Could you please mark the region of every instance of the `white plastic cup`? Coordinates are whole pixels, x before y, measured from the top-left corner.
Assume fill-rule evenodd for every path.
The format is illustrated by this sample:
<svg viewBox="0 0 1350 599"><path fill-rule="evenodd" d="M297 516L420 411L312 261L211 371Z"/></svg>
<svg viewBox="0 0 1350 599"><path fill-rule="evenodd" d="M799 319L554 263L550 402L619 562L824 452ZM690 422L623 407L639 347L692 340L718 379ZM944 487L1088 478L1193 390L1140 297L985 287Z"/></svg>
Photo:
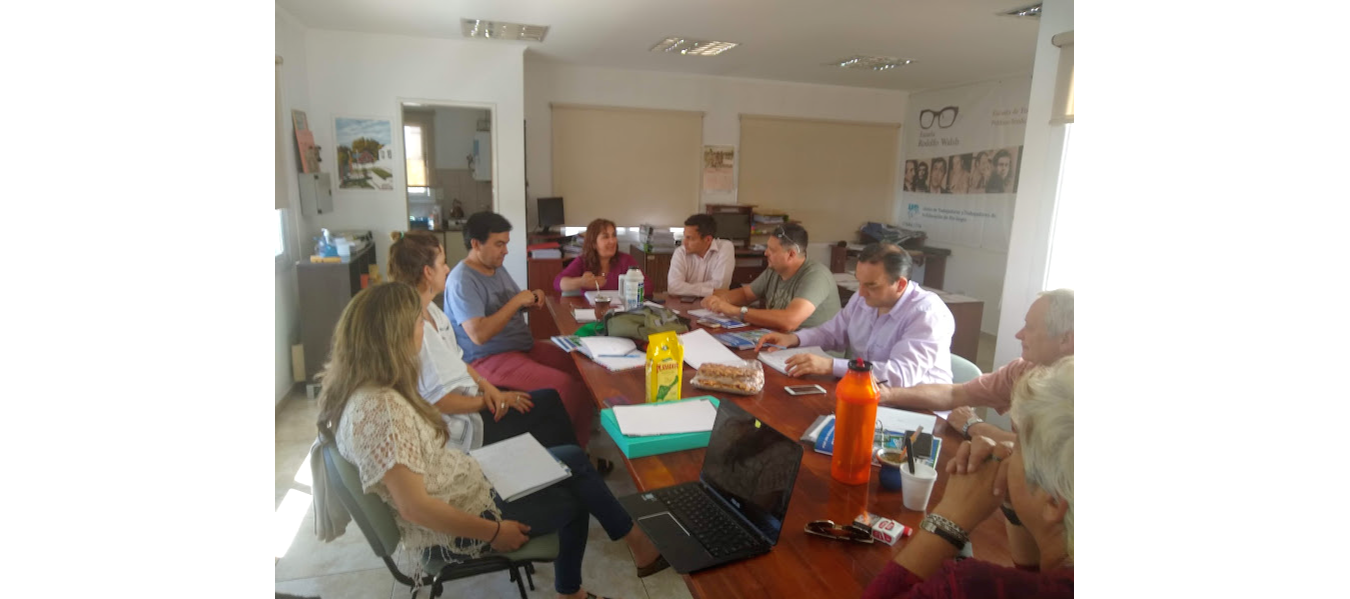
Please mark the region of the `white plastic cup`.
<svg viewBox="0 0 1350 599"><path fill-rule="evenodd" d="M908 464L900 466L901 485L903 498L903 504L906 509L917 511L926 511L934 484L937 478L937 473L935 469L925 463L916 461L914 474L910 472Z"/></svg>

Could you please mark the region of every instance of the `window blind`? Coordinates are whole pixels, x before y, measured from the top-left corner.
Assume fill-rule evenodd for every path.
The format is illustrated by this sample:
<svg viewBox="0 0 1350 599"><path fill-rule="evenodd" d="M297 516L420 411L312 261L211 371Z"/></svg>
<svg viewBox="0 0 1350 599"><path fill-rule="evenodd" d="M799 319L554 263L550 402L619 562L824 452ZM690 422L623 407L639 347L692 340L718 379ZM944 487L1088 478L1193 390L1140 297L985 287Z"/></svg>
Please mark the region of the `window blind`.
<svg viewBox="0 0 1350 599"><path fill-rule="evenodd" d="M743 115L740 119L740 173L738 199L740 203L781 210L805 227L812 243L854 240L858 229L868 221L888 222L895 200L900 125L887 123L860 123Z"/></svg>
<svg viewBox="0 0 1350 599"><path fill-rule="evenodd" d="M570 226L584 226L595 218L606 218L621 226L648 224L659 226L678 226L698 209L700 181L703 112L697 112L551 104L552 126L551 154L553 177L551 195L564 197L565 223Z"/></svg>

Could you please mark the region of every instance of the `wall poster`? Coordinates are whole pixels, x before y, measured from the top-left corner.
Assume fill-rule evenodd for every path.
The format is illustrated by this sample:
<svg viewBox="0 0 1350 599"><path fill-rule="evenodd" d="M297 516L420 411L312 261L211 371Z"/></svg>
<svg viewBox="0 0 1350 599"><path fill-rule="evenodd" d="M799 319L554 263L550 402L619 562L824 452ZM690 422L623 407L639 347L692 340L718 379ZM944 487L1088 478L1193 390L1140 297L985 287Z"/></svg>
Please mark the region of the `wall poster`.
<svg viewBox="0 0 1350 599"><path fill-rule="evenodd" d="M704 191L732 191L734 187L734 146L705 146L703 148L703 163L702 178Z"/></svg>
<svg viewBox="0 0 1350 599"><path fill-rule="evenodd" d="M926 231L930 242L949 243L997 251L1007 251L1020 169L1031 79L1024 77L911 95L903 145L905 157L901 196L904 209L900 226Z"/></svg>
<svg viewBox="0 0 1350 599"><path fill-rule="evenodd" d="M391 119L335 117L335 126L340 189L368 189L393 190L394 163Z"/></svg>

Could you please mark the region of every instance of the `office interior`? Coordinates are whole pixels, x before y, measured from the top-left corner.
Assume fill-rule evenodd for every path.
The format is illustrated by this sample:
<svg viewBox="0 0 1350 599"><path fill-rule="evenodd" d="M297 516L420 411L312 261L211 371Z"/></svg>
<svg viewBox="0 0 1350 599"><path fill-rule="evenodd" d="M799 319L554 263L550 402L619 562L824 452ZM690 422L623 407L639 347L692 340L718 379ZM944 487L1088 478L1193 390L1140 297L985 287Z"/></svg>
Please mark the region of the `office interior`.
<svg viewBox="0 0 1350 599"><path fill-rule="evenodd" d="M829 123L887 124L895 128L894 190L831 217L803 221L813 240L807 257L829 263L831 246L864 225L858 214L889 225L902 222L907 208L899 182L915 94L1006 79L1030 79L1019 182L1004 252L929 239L948 250L944 289L984 302L976 364L987 373L1020 355L1016 333L1038 290L1072 286L1071 262L1054 242L1069 210L1060 184L1071 123L1051 122L1062 51L1050 38L1073 30L1073 0L967 0L919 5L876 1L786 9L774 3L664 3L653 0L535 3L522 1L370 4L276 0L275 13L279 125L275 348L276 468L276 592L327 598L405 596L408 589L394 580L353 525L341 539L324 545L314 537L308 498L308 449L314 438L317 409L293 349L301 343L302 316L297 263L308 262L321 229L372 232L375 265L384 273L390 234L433 219L445 235L448 263L465 256L458 224L476 210L495 210L515 225L504 267L523 289L529 279L526 233L538 228L538 198L564 197L570 232L605 214L571 215L583 200L558 188L554 110L574 107L700 115L696 145L735 147L737 171L754 158L741 153L745 118L765 117ZM292 110L304 111L320 153L319 171L337 176L335 117L385 119L392 123L392 189L333 189L330 208L319 214L301 204L301 166L291 121ZM622 542L610 543L594 521L584 572L590 586L621 597L689 597L682 579L670 570L641 581L626 574L634 562ZM485 19L550 26L543 42L466 38L461 19ZM746 203L740 188L709 190L691 175L678 212L689 215L713 205ZM741 43L719 56L696 57L649 51L654 44L671 35ZM501 572L447 584L445 596L516 597L516 586ZM404 133L419 121L432 123L438 136L415 182L408 173ZM854 54L912 58L914 63L878 72L825 65ZM602 433L594 435L591 454L620 462L618 448ZM551 565L540 565L533 596L551 596ZM621 467L606 479L617 495L636 491ZM625 216L625 249L641 223L678 229L680 222L643 223ZM1000 15L1032 4L1042 7L1034 18Z"/></svg>

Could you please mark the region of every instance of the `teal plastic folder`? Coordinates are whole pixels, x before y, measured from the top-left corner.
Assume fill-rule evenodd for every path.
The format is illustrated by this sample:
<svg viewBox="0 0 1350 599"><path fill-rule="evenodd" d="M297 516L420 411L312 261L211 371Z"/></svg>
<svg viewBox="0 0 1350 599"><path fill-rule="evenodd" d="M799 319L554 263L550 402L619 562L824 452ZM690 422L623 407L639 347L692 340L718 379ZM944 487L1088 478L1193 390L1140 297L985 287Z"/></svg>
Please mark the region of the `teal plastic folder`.
<svg viewBox="0 0 1350 599"><path fill-rule="evenodd" d="M631 437L624 436L621 432L612 409L602 409L601 414L602 426L626 457L631 459L690 449L706 447L709 442L711 432L683 433L666 435ZM678 400L683 401L707 399L715 406L720 405L720 400L711 396L700 396Z"/></svg>

